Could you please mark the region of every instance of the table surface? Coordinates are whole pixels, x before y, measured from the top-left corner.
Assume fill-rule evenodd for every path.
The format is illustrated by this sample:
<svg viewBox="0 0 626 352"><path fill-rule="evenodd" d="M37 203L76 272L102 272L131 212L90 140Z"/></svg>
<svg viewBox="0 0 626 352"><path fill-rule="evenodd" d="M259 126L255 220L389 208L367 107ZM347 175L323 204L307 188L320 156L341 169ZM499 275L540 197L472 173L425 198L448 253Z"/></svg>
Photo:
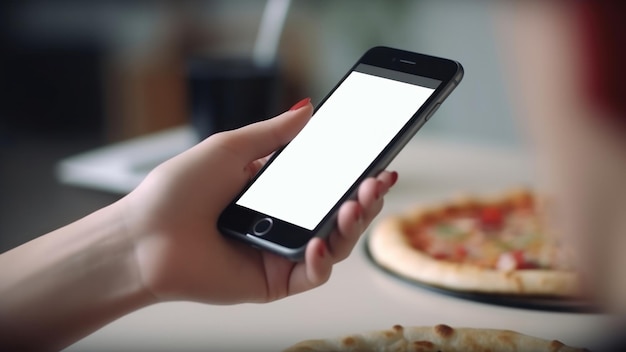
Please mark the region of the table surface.
<svg viewBox="0 0 626 352"><path fill-rule="evenodd" d="M610 318L602 314L552 311L518 308L479 302L451 296L416 286L391 276L377 268L368 258L362 238L350 257L336 266L329 282L318 289L269 304L244 304L232 306L216 306L185 302L163 303L142 309L112 323L67 349L71 351L102 350L134 350L277 351L304 339L329 337L388 328L396 324L407 326L428 326L443 323L455 327L474 327L508 329L547 339L556 339L570 345L592 348L611 324ZM385 206L378 219L386 214L404 211L419 202L427 202L454 196L461 192L494 193L513 186L534 184L532 160L522 151L421 137L414 140L400 153L389 168L397 170L401 178L385 199Z"/></svg>

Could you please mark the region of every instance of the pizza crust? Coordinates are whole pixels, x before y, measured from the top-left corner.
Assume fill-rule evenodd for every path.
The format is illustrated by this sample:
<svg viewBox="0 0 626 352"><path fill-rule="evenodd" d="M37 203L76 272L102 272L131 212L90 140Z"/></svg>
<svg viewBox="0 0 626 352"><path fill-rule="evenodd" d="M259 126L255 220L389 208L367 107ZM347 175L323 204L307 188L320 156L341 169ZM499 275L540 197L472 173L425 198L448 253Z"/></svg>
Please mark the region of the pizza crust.
<svg viewBox="0 0 626 352"><path fill-rule="evenodd" d="M407 327L396 325L388 330L373 331L334 338L306 340L298 343L286 349L285 352L319 351L422 351L447 351L451 352L460 351L467 352L490 351L558 351L565 352L586 350L568 346L556 340L547 340L507 330L472 328L453 328L447 325L440 324L435 326Z"/></svg>
<svg viewBox="0 0 626 352"><path fill-rule="evenodd" d="M428 255L413 248L409 243L403 229L407 220L400 216L391 216L381 221L375 226L368 239L369 251L374 260L383 267L399 275L412 280L447 289L471 292L536 296L549 296L576 297L580 293L579 279L576 273L568 271L539 269L525 270L501 271L464 263L459 263L437 260ZM419 210L410 214L410 218L416 217Z"/></svg>

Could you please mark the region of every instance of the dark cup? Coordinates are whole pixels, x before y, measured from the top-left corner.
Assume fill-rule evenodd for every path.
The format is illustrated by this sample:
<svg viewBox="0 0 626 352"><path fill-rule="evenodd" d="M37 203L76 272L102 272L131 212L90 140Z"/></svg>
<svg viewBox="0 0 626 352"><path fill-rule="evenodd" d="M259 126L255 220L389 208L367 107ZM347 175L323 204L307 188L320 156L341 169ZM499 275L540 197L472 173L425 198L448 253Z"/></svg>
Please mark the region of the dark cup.
<svg viewBox="0 0 626 352"><path fill-rule="evenodd" d="M218 132L234 129L269 118L277 113L281 87L278 68L274 66L264 67L256 65L250 60L244 59L227 59L193 58L188 61L187 69L191 110L191 123L200 140Z"/></svg>

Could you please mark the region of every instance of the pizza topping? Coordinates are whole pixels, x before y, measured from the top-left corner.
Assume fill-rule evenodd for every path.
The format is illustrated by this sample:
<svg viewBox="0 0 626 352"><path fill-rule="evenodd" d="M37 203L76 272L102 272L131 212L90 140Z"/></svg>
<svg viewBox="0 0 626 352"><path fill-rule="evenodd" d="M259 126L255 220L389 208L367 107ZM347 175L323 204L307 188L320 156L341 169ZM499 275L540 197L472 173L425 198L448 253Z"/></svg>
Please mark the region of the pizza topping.
<svg viewBox="0 0 626 352"><path fill-rule="evenodd" d="M517 266L517 262L513 255L509 252L508 252L501 254L496 265L496 269L503 271L510 271L515 270Z"/></svg>
<svg viewBox="0 0 626 352"><path fill-rule="evenodd" d="M461 237L465 237L468 232L463 230L463 228L452 223L442 223L435 226L434 230L434 234L437 236L451 239L456 238L457 240Z"/></svg>
<svg viewBox="0 0 626 352"><path fill-rule="evenodd" d="M421 214L419 223L407 225L411 245L438 260L467 263L498 270L514 270L563 267L555 263L558 254L554 253L554 243L548 240L546 227L541 218L536 214L535 203L531 193L519 191L508 198L500 201L481 204L473 201L470 211L456 205L437 208Z"/></svg>
<svg viewBox="0 0 626 352"><path fill-rule="evenodd" d="M504 216L503 211L501 208L494 206L488 206L483 208L480 214L480 222L483 228L494 231L500 230L503 226L504 222Z"/></svg>
<svg viewBox="0 0 626 352"><path fill-rule="evenodd" d="M522 250L517 250L510 252L502 253L499 257L496 267L499 270L506 271L517 270L532 269L536 269L540 266L528 258Z"/></svg>
<svg viewBox="0 0 626 352"><path fill-rule="evenodd" d="M380 223L372 232L369 242L369 249L374 260L384 267L404 277L434 286L460 291L495 294L510 294L528 296L581 297L581 285L574 248L559 235L546 216L546 200L536 201L533 194L518 192L510 192L503 196L486 198L466 197L457 201L419 208L401 216L392 216Z"/></svg>
<svg viewBox="0 0 626 352"><path fill-rule="evenodd" d="M468 253L468 250L462 245L457 245L454 252L455 258L457 258L460 260L458 261L462 261L467 257Z"/></svg>

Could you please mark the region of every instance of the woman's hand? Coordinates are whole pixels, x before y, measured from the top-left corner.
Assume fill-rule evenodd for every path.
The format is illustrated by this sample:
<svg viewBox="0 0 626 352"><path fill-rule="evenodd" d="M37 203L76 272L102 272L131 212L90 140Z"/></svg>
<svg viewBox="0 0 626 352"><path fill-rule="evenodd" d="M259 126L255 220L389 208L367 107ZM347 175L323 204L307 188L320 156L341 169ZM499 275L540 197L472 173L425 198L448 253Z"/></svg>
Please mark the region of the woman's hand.
<svg viewBox="0 0 626 352"><path fill-rule="evenodd" d="M357 201L348 201L339 209L338 226L326 241L314 237L307 246L304 261L296 263L271 253L255 249L245 244L224 237L217 229L218 216L262 165L268 155L291 140L308 123L313 107L307 102L304 106L287 112L277 117L236 130L213 135L189 150L157 167L138 188L121 201L127 230L134 243L139 274L143 284L157 300L191 300L217 304L230 304L242 302L267 302L314 288L328 281L333 265L348 256L362 233L382 208L384 195L397 179L397 173L384 171L378 177L365 180L359 188Z"/></svg>
<svg viewBox="0 0 626 352"><path fill-rule="evenodd" d="M131 193L117 202L72 223L0 255L0 350L59 350L116 319L156 302L168 300L191 300L217 304L232 304L242 302L266 302L313 288L328 280L333 264L347 257L363 231L382 207L382 197L396 180L396 173L382 172L378 177L365 180L358 191L358 201L348 201L340 208L337 228L326 241L316 238L309 242L303 262L296 263L223 236L217 230L217 217L262 165L266 156L287 143L303 128L311 116L312 106L305 101L302 107L272 119L233 131L213 135L193 148L161 164Z"/></svg>

